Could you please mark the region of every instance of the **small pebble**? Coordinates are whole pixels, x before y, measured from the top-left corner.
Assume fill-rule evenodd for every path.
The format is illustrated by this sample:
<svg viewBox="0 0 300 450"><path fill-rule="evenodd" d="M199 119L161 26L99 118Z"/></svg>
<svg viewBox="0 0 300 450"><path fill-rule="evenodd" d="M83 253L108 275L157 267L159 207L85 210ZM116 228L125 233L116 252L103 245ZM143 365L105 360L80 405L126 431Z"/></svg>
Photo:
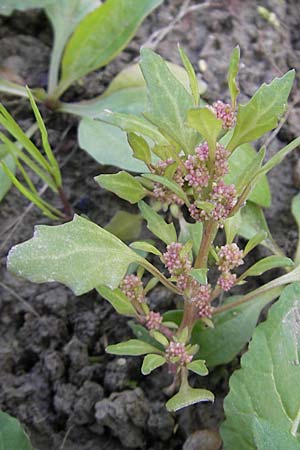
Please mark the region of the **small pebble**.
<svg viewBox="0 0 300 450"><path fill-rule="evenodd" d="M201 430L196 432L189 436L185 443L184 442L183 450L219 450L221 446L221 439L217 431L209 430Z"/></svg>

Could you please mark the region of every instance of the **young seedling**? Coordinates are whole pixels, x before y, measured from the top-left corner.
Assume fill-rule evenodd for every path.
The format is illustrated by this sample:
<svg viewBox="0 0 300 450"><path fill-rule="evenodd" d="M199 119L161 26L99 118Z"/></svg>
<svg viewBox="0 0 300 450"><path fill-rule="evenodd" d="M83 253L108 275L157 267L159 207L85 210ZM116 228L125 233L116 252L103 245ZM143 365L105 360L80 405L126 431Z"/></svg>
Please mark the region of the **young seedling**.
<svg viewBox="0 0 300 450"><path fill-rule="evenodd" d="M95 178L100 185L131 203L137 204L149 230L158 238L157 246L147 241L136 241L127 246L110 233L86 219L76 216L72 222L56 227L38 226L32 239L13 248L8 256L8 268L15 273L36 282L59 281L71 287L77 296L94 288L121 314L133 318L138 322L139 338L108 346L107 353L122 355L145 355L141 370L146 375L164 364L174 376L173 388L178 392L166 402L170 412L201 401L213 401L214 395L205 389L191 387L188 378L189 371L203 376L208 374L208 367L230 361L243 347L251 336L261 309L280 294L282 287L300 279L300 267L282 253L274 243L261 213L260 205L265 206L269 203L269 191L265 175L290 152L299 146L300 138L295 139L264 164L265 147L256 152L250 144L275 127L283 112L294 80L293 70L267 84L262 85L246 105L237 105L238 86L236 80L239 63L239 49L235 48L231 58L227 81L232 102L224 103L221 99L209 106L200 101L196 76L191 64L181 48L180 53L190 81L190 93L177 79L160 56L147 49L141 51L141 69L148 88L149 108L141 117L108 111L100 115L101 119L126 131L135 157L144 162L147 172L135 177L124 171L110 175L101 175ZM181 298L182 310L163 313L149 309L148 294L159 282ZM287 268L286 274L243 296L235 297L223 296L236 286L245 284L247 279L278 267ZM267 246L274 254L260 260L243 270L248 254L259 244ZM248 243L240 248L235 241L237 235L247 236ZM153 264L140 254L152 254ZM168 212L168 221L160 214L159 209ZM137 271L132 271L133 263Z"/></svg>

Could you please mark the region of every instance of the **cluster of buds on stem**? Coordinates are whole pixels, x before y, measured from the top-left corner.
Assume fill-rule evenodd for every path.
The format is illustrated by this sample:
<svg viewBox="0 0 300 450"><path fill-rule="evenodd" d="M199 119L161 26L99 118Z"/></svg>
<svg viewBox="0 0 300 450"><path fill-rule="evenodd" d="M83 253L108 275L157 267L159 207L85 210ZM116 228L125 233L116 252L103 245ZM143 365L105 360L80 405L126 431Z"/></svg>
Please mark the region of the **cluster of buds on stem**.
<svg viewBox="0 0 300 450"><path fill-rule="evenodd" d="M153 194L154 198L161 202L163 204L169 205L170 204L176 204L180 206L184 204L183 200L179 198L176 194L161 184L156 182L155 181L153 189ZM151 165L151 171L157 175L164 176L168 167L172 166L175 162L172 158L168 158L168 159L160 161L155 165ZM180 166L178 166L173 174L173 178L175 182L181 186L183 186L184 183L182 171Z"/></svg>
<svg viewBox="0 0 300 450"><path fill-rule="evenodd" d="M233 244L228 244L221 247L218 253L218 268L221 274L217 282L218 286L225 291L229 291L233 287L236 282L236 274L232 274L231 271L244 263L243 258L243 251L239 249L235 243L231 243Z"/></svg>
<svg viewBox="0 0 300 450"><path fill-rule="evenodd" d="M196 309L199 318L207 317L211 317L214 308L211 305L211 296L212 290L210 284L201 284L191 276L191 262L187 254L185 254L183 245L179 243L172 243L167 246L167 251L162 255L162 260L170 273L174 277L178 287L183 293L186 302L190 302Z"/></svg>

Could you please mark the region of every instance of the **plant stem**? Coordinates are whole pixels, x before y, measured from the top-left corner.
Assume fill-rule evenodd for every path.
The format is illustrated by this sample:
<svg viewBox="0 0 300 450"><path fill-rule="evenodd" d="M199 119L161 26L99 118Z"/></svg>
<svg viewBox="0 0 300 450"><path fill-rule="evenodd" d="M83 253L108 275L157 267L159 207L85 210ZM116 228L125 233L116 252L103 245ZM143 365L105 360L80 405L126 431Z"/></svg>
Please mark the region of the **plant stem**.
<svg viewBox="0 0 300 450"><path fill-rule="evenodd" d="M58 193L60 198L63 205L64 210L65 214L65 219L67 220L71 220L74 214L73 209L69 201L66 196L64 191L61 186L58 189Z"/></svg>
<svg viewBox="0 0 300 450"><path fill-rule="evenodd" d="M214 310L213 314L217 314L234 308L254 299L259 295L269 291L270 290L294 282L300 282L300 266L297 266L294 270L276 279L271 281L263 286L249 293L242 297L237 301L226 304L219 307Z"/></svg>
<svg viewBox="0 0 300 450"><path fill-rule="evenodd" d="M217 229L217 224L212 221L208 221L210 222L206 222L204 226L203 235L200 248L194 265L194 268L206 268L209 251L211 245L215 236Z"/></svg>
<svg viewBox="0 0 300 450"><path fill-rule="evenodd" d="M161 283L165 285L168 289L177 294L182 295L182 292L172 283L154 266L148 261L147 260L143 260L139 262L141 266L142 266L147 270L155 277L160 280Z"/></svg>

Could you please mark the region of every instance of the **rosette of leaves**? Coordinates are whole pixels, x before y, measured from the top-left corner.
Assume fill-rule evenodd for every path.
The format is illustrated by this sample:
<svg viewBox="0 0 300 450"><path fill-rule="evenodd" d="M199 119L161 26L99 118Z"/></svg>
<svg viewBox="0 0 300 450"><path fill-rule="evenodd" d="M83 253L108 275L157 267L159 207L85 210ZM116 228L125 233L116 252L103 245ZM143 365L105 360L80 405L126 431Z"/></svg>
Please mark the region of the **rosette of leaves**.
<svg viewBox="0 0 300 450"><path fill-rule="evenodd" d="M188 378L189 371L202 376L207 374L206 366L211 367L228 362L241 351L251 337L262 308L280 295L283 286L300 279L300 267L282 254L273 242L260 208L270 201L263 188L267 186L266 174L300 143L300 138L295 139L264 164L265 148L257 152L249 144L275 127L284 109L294 78L294 70L261 87L245 105L237 105L238 88L236 81L239 59L239 49L234 50L229 67L228 82L231 98L230 110L238 112L230 130L224 129L215 111L201 103L197 80L192 66L182 49L181 55L189 80L189 90L174 76L164 60L151 50L142 49L141 69L147 85L149 104L142 116L109 111L100 115L102 120L125 131L134 157L147 168L141 176L134 176L125 171L95 178L101 187L109 190L130 203L138 204L141 215L157 241L136 241L127 246L117 237L85 218L75 216L73 221L56 227L38 226L32 239L13 248L8 256L8 269L17 274L38 283L57 281L70 287L78 296L94 288L121 314L133 318L138 322L133 328L137 338L108 346L107 352L120 355L144 355L142 373L147 374L166 363L174 374L174 387L178 391L167 403L168 409L174 411L194 403L213 400L213 394L205 389L192 387ZM243 285L248 277L259 276L266 271L281 267L287 270L286 274L242 296L228 296L214 303L222 291L220 285L210 286L210 270L222 264L219 250L214 242L218 231L224 227L227 248L235 249L234 240L239 233L248 240L243 250L237 252L244 258L259 244L266 245L274 254L264 258L234 277L234 285ZM213 188L217 150L220 143L228 160L228 170L222 185L232 184L237 200L221 219L211 214L215 207L210 196ZM149 308L146 296L159 282L174 293L182 297L183 310L167 312L163 317ZM186 175L187 161L192 161L199 144L205 147L207 183L199 198L199 186L194 187L187 182ZM192 294L189 285L209 294L207 309L200 314L191 300ZM194 221L187 215L193 202L203 213ZM162 262L169 269L170 277L156 267ZM169 211L168 221L159 212L160 208ZM164 194L163 201L155 195L157 191ZM153 255L153 265L147 258L148 253ZM176 264L170 269L172 260ZM143 285L143 276L147 283Z"/></svg>

